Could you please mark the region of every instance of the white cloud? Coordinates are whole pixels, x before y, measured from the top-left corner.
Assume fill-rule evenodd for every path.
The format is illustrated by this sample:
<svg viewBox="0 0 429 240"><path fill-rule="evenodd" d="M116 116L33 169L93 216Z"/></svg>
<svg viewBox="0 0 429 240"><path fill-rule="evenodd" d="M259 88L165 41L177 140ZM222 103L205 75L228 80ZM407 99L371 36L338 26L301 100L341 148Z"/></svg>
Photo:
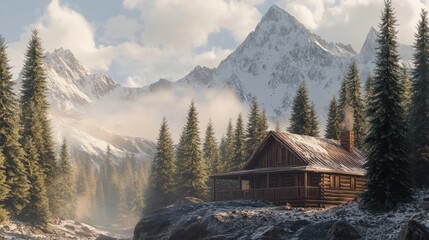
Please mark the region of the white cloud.
<svg viewBox="0 0 429 240"><path fill-rule="evenodd" d="M26 46L30 36L30 32L32 28L36 28L40 31L40 35L44 49L51 52L57 48L63 47L71 50L89 69L94 69L107 71L115 54L113 47L103 46L96 46L94 39L94 30L90 23L80 14L65 5L60 5L59 0L52 0L43 15L37 21L37 22L26 27L26 31L21 35L19 41L10 44L12 64L15 66L13 70L15 74L20 71L23 63L23 57Z"/></svg>
<svg viewBox="0 0 429 240"><path fill-rule="evenodd" d="M108 42L108 39L112 38L121 39L125 39L135 41L137 40L137 33L142 29L142 25L137 20L129 18L123 15L119 15L108 19L105 26L105 32L102 38L106 41Z"/></svg>
<svg viewBox="0 0 429 240"><path fill-rule="evenodd" d="M96 30L80 13L66 5L62 4L57 0L52 0L43 14L35 23L26 27L26 31L20 36L20 40L9 44L9 49L12 65L16 66L13 70L15 75L21 71L24 53L32 28L38 28L46 51L51 51L61 47L71 50L79 59L87 67L92 71L101 71L109 72L111 64L115 62L118 67L118 75L129 76L126 82L127 86L143 86L162 78L174 80L184 76L197 65L214 67L232 51L216 47L195 55L193 48L178 48L176 44L168 45L166 41L159 41L165 45L161 46L154 44L147 44L134 40L136 33L142 26L138 25L138 21L121 15L108 20L106 24L106 31L103 37L108 38L121 37L130 39L118 45L96 45ZM207 37L202 36L197 45L206 45ZM233 9L243 3L235 1L229 5ZM188 40L171 35L171 38L185 42ZM203 23L195 23L196 28L204 28ZM156 34L149 38L156 39L162 35ZM210 34L202 30L194 34ZM173 26L163 30L167 32L178 25ZM168 7L165 11L172 11ZM224 3L218 5L225 7ZM197 12L197 8L192 9ZM187 12L183 10L181 14ZM247 25L242 23L237 25ZM200 21L196 18L195 22Z"/></svg>
<svg viewBox="0 0 429 240"><path fill-rule="evenodd" d="M278 3L309 28L313 30L318 34L330 41L346 43L350 43L358 51L359 51L371 26L377 29L380 21L380 15L384 5L384 0L356 0L352 1L348 0L335 1L331 0L327 1L321 0L283 0ZM420 0L402 0L400 1L393 1L393 6L395 10L398 21L398 37L400 42L408 44L412 44L417 22L419 18L420 9L426 6Z"/></svg>
<svg viewBox="0 0 429 240"><path fill-rule="evenodd" d="M97 107L94 116L89 116L85 121L98 124L103 121L103 126L126 135L141 136L152 140L156 140L163 116L168 120L171 132L176 143L178 142L180 134L186 122L186 115L191 101L194 100L197 108L199 123L200 135L202 138L209 119L213 121L215 128L216 136L220 138L225 132L230 117L234 122L238 114L241 113L246 117L247 109L232 91L225 91L209 90L205 92L188 89L176 88L172 90L161 90L154 94L143 96L128 105L124 105L124 102L113 101L109 104L103 103Z"/></svg>
<svg viewBox="0 0 429 240"><path fill-rule="evenodd" d="M263 1L259 0L255 1L223 0L189 0L185 1L169 0L124 0L124 7L140 9L141 17L145 27L142 37L144 46L152 46L173 47L179 50L185 50L206 45L209 34L218 32L222 29L226 29L230 31L237 42L241 42L247 35L255 27L261 16L255 5L261 4Z"/></svg>

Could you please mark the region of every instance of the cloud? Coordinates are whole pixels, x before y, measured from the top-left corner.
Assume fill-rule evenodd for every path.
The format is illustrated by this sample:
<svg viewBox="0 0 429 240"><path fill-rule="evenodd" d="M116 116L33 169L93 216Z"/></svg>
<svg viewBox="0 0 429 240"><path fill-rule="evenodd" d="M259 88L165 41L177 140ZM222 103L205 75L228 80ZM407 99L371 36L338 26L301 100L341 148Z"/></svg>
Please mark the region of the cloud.
<svg viewBox="0 0 429 240"><path fill-rule="evenodd" d="M137 20L129 18L123 15L119 15L108 19L105 25L105 30L104 34L102 38L104 41L109 42L109 39L122 39L134 41L138 40L137 33L142 29L142 25Z"/></svg>
<svg viewBox="0 0 429 240"><path fill-rule="evenodd" d="M11 59L14 66L13 72L17 74L22 66L27 43L30 37L31 28L36 28L40 31L40 35L44 49L51 52L55 49L62 47L70 50L79 57L84 64L91 69L94 69L107 71L115 55L114 48L107 46L96 46L94 39L94 29L91 25L82 15L65 5L60 5L59 0L52 0L44 13L35 23L30 25L25 28L26 31L21 35L19 41L10 44Z"/></svg>
<svg viewBox="0 0 429 240"><path fill-rule="evenodd" d="M254 1L224 0L207 0L203 1L197 0L180 1L174 0L124 0L124 6L133 9L138 9L141 13L141 18L144 23L145 29L142 36L144 46L171 47L181 50L185 50L206 45L209 34L218 32L222 29L226 29L230 31L237 42L241 42L247 35L255 27L261 16L255 5L262 4L262 0Z"/></svg>
<svg viewBox="0 0 429 240"><path fill-rule="evenodd" d="M103 126L122 134L134 136L143 136L151 140L156 140L160 124L165 116L169 123L171 132L176 143L178 142L180 134L186 122L186 115L191 101L194 99L198 113L200 134L202 138L209 119L213 121L216 132L216 136L220 138L224 134L228 123L228 119L235 121L240 112L245 118L247 111L245 107L232 91L226 91L209 90L204 92L188 89L176 88L172 90L160 90L155 93L143 96L135 101L128 103L113 101L109 103L103 102L98 106L94 107L95 111L92 116L89 116L81 121L88 123L98 124L103 121Z"/></svg>
<svg viewBox="0 0 429 240"><path fill-rule="evenodd" d="M221 10L222 17L210 17L208 28L214 31L221 28L217 25L220 19L226 24L229 20L225 16L228 12L238 14L235 9L244 8L240 2L228 3L214 1L208 6L201 6L204 10L201 14L195 6L187 12L186 5L176 7L183 9L177 15L178 19L184 14L196 12L192 17L182 21L176 20L181 24L195 24L189 28L184 27L183 31L187 30L201 29L194 32L195 36L191 34L195 41L187 40L186 32L182 37L173 35L182 31L175 21L162 23L158 27L154 24L161 20L154 12L151 19L145 18L144 26L140 24L140 20L134 19L121 15L108 19L104 27L104 32L101 38L107 44L101 45L95 42L97 29L78 12L67 5L61 4L59 0L52 0L41 16L32 24L26 27L25 32L20 36L19 41L8 44L11 61L14 67L13 71L16 77L22 67L24 53L32 28L38 28L43 42L42 44L45 50L50 52L61 47L71 50L83 64L93 72L103 71L108 73L111 69L112 64L116 65L115 72L116 76L123 76L123 81L128 86L144 86L162 78L173 80L179 79L187 74L197 65L215 67L233 50L214 47L202 52L195 53L193 48L181 48L177 46L190 44L189 46L206 45L208 35L212 31L205 31L204 21L198 22L202 19L190 19L194 16L203 19L205 14L212 16L218 14L208 13L210 6L218 6ZM146 29L144 35L148 39L152 39L152 44L143 39L143 43L141 43L137 34L141 29ZM158 6L159 13L169 14L173 9L166 7ZM108 43L115 38L123 38L122 42L118 44ZM165 33L165 38L173 38L168 40L159 39L159 44L155 44L158 38L163 38L163 32L173 31L173 33ZM237 26L247 25L244 21L238 21ZM156 1L157 5L167 2L163 1ZM234 34L241 34L234 30ZM252 7L247 7L252 11ZM151 31L154 35L150 36Z"/></svg>
<svg viewBox="0 0 429 240"><path fill-rule="evenodd" d="M359 51L371 26L377 29L380 21L380 15L384 5L384 0L364 0L348 1L344 0L338 1L328 0L330 1L316 0L284 0L279 2L279 5L289 12L310 29L330 41L346 43L350 43L358 51ZM419 17L420 9L426 6L418 0L403 0L401 1L393 1L393 6L395 10L399 26L397 26L399 42L407 44L412 44L417 23Z"/></svg>

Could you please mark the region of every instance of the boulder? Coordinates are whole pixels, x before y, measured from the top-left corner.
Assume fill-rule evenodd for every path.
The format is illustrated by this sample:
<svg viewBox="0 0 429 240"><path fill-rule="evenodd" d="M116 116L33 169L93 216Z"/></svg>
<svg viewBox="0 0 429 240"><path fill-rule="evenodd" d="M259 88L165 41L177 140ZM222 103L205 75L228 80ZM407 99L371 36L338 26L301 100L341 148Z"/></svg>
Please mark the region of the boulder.
<svg viewBox="0 0 429 240"><path fill-rule="evenodd" d="M321 239L332 240L356 240L361 238L358 232L349 224L343 221L335 220L331 220L323 222L310 224L300 229L295 235L299 240L317 240Z"/></svg>
<svg viewBox="0 0 429 240"><path fill-rule="evenodd" d="M118 240L118 238L116 238L108 236L102 234L100 235L95 239L98 240Z"/></svg>
<svg viewBox="0 0 429 240"><path fill-rule="evenodd" d="M402 229L400 233L399 232L398 240L425 240L429 239L429 230L427 227L413 219L412 219L407 222L407 223Z"/></svg>
<svg viewBox="0 0 429 240"><path fill-rule="evenodd" d="M175 232L171 234L169 240L174 240L193 239L204 239L208 236L209 232L208 230L207 232L206 226L200 223L194 223L190 225L184 228L180 229L179 229Z"/></svg>
<svg viewBox="0 0 429 240"><path fill-rule="evenodd" d="M291 210L294 208L290 205L292 204L286 203L283 207L284 210Z"/></svg>
<svg viewBox="0 0 429 240"><path fill-rule="evenodd" d="M360 239L361 237L359 233L349 224L343 221L338 221L332 225L328 231L327 235L326 235L325 239L330 240L353 240Z"/></svg>

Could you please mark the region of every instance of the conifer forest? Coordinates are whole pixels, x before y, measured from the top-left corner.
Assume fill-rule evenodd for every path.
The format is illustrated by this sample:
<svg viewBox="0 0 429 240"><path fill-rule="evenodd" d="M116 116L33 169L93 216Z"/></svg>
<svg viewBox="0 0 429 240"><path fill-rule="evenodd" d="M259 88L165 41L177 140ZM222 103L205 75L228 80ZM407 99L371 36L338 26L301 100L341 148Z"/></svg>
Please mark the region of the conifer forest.
<svg viewBox="0 0 429 240"><path fill-rule="evenodd" d="M315 15L317 4L308 8L300 1L208 1L189 8L166 0L164 4L121 0L121 9L130 15L118 15L102 28L107 33L92 43L89 55L84 47L71 51L59 46L52 53L51 46L56 38L47 36L49 20L60 26L69 17L73 22L86 21L68 0L52 0L44 14L52 15L26 28L25 45L8 40L10 32L0 24L0 239L429 239L429 23L426 2L406 0L413 3L406 6L391 0L377 1L377 25L371 28L359 53L350 44L328 42L314 32L329 37L333 32L345 39L351 30L330 22L331 17L346 24L357 16L353 5L360 1L321 1L324 17ZM402 44L402 25L411 26L404 14L408 8L423 5L414 17L412 44ZM206 6L235 16L210 22L199 19L195 11L210 19ZM99 35L101 22L85 23L93 37ZM185 21L181 26L185 29L204 25L205 30L182 31L172 22ZM247 32L247 14L258 19ZM151 70L169 77L154 81ZM29 226L33 231L29 236L20 226ZM140 20L133 20L132 11L141 13ZM211 28L207 36L198 38L195 36ZM214 45L217 41L232 49L223 49ZM108 27L122 26L117 31L107 31ZM189 50L193 54L173 57ZM205 68L200 63L217 62ZM162 11L170 3L175 9ZM210 26L219 20L224 26ZM189 66L199 65L188 74ZM61 36L64 27L55 28ZM351 11L343 20L343 12Z"/></svg>

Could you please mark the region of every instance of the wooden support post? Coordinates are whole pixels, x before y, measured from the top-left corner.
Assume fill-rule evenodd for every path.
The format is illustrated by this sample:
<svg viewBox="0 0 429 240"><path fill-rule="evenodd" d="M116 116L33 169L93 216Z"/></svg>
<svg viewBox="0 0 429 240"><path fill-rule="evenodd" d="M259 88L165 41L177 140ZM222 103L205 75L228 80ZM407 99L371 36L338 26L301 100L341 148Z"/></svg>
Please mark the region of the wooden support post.
<svg viewBox="0 0 429 240"><path fill-rule="evenodd" d="M307 176L307 172L304 172L304 198L307 198L307 187L308 183Z"/></svg>
<svg viewBox="0 0 429 240"><path fill-rule="evenodd" d="M216 201L216 178L213 178L213 201Z"/></svg>

